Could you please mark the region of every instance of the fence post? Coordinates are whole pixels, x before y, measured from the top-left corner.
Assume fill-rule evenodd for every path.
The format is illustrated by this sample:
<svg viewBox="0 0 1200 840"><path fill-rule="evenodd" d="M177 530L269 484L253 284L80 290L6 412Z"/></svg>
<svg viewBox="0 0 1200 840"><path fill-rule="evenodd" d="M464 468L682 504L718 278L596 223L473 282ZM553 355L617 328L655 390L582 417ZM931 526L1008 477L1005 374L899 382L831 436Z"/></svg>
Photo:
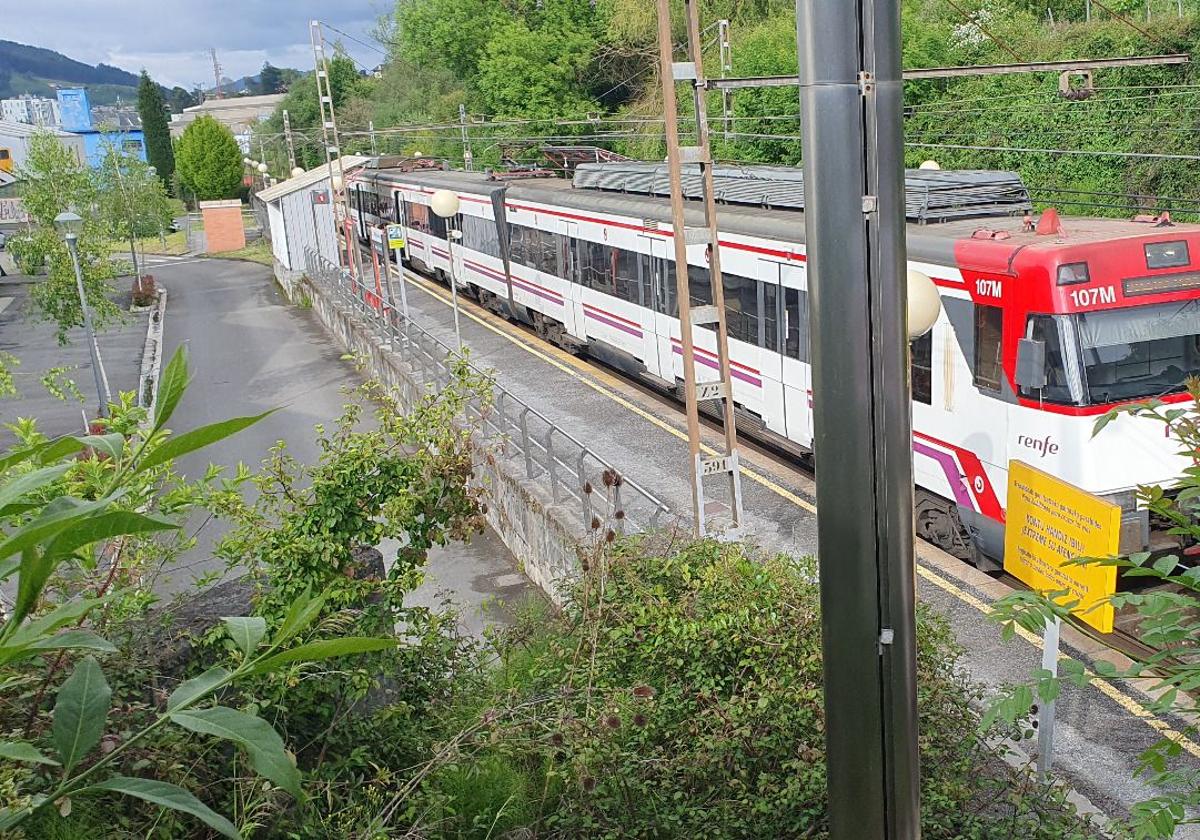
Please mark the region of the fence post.
<svg viewBox="0 0 1200 840"><path fill-rule="evenodd" d="M555 505L559 502L558 482L558 474L557 465L553 450L553 445L552 440L555 427L551 424L546 433L545 445L550 481L552 501Z"/></svg>
<svg viewBox="0 0 1200 840"><path fill-rule="evenodd" d="M530 480L534 477L532 457L527 425L527 415L529 411L529 407L525 407L524 411L521 412L519 422L522 440L522 448L526 466L527 476Z"/></svg>
<svg viewBox="0 0 1200 840"><path fill-rule="evenodd" d="M583 510L583 519L585 528L590 528L593 516L592 509L592 493L587 491L589 483L586 478L584 470L584 464L587 454L587 449L581 449L578 460L577 471L577 476L580 482L580 495L582 500Z"/></svg>

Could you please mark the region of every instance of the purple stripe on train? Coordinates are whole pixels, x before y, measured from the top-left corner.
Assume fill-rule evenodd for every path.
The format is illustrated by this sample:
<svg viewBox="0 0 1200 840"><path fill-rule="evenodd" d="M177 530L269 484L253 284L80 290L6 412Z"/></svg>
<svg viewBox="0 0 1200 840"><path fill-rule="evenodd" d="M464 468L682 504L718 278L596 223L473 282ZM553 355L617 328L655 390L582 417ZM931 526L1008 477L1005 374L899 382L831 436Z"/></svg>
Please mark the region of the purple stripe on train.
<svg viewBox="0 0 1200 840"><path fill-rule="evenodd" d="M932 448L924 444L914 440L913 445L913 451L932 458L939 463L954 494L957 504L970 510L975 510L975 506L966 488L966 478L961 471L952 455Z"/></svg>
<svg viewBox="0 0 1200 840"><path fill-rule="evenodd" d="M617 321L614 317L593 309L585 305L584 310L587 318L612 327L638 338L644 337L642 331L624 323Z"/></svg>
<svg viewBox="0 0 1200 840"><path fill-rule="evenodd" d="M733 377L749 383L756 387L761 388L762 384L761 379L744 372L735 366L730 366L731 373ZM713 369L719 369L719 365L717 361L696 352L694 356L697 361ZM682 356L682 348L678 345L673 344L674 353Z"/></svg>

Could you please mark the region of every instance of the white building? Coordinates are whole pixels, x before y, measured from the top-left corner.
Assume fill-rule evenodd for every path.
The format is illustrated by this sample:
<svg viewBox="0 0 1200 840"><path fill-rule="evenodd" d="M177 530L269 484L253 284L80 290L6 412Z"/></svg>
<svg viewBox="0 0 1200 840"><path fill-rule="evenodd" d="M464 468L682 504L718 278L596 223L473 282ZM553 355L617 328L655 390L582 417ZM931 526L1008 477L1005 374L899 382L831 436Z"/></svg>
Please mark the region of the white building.
<svg viewBox="0 0 1200 840"><path fill-rule="evenodd" d="M256 194L266 204L276 275L282 284L288 289L305 271L306 250L311 250L336 264L338 260L338 244L334 230L334 206L336 199L331 193L327 165L321 165L299 176L281 182ZM340 164L342 171L348 172L366 162L367 157L350 155L342 157Z"/></svg>
<svg viewBox="0 0 1200 840"><path fill-rule="evenodd" d="M79 164L83 165L87 158L85 142L83 136L51 128L43 128L21 122L0 120L0 151L8 154L0 154L0 158L8 161L10 171L17 173L25 164L28 154L28 147L31 139L37 132L48 132L55 136L57 140L69 149Z"/></svg>
<svg viewBox="0 0 1200 840"><path fill-rule="evenodd" d="M11 122L18 122L44 128L57 128L61 126L59 107L56 100L25 95L20 97L0 100L0 119Z"/></svg>

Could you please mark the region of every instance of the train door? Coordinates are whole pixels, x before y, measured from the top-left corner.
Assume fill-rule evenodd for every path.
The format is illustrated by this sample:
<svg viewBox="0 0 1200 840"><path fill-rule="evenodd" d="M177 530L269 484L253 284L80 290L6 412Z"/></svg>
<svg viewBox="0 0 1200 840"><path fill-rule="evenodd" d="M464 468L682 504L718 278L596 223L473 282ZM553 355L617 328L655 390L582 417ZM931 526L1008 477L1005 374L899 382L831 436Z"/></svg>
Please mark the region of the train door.
<svg viewBox="0 0 1200 840"><path fill-rule="evenodd" d="M404 247L400 248L392 253L392 258L396 259L396 265L403 265L404 258L408 257L408 221L404 214L404 197L400 190L391 190L391 204L395 211L396 224L401 227L404 233Z"/></svg>
<svg viewBox="0 0 1200 840"><path fill-rule="evenodd" d="M656 275L661 269L663 261L654 257L656 243L661 250L663 243L655 237L647 236L639 236L638 250L638 288L639 320L643 344L641 353L644 366L649 373L658 376L660 368L658 340L656 322L656 295L659 282Z"/></svg>
<svg viewBox="0 0 1200 840"><path fill-rule="evenodd" d="M583 299L582 287L579 282L578 252L576 246L578 238L578 222L567 220L563 222L564 230L561 264L564 271L563 276L564 282L563 297L564 301L563 322L568 332L581 340L586 341L586 327L584 323L582 303Z"/></svg>
<svg viewBox="0 0 1200 840"><path fill-rule="evenodd" d="M782 431L790 439L806 447L811 446L813 429L812 421L811 350L806 272L801 266L788 263L770 263L782 290L779 297L782 352L779 357L783 389L783 404L784 426Z"/></svg>
<svg viewBox="0 0 1200 840"><path fill-rule="evenodd" d="M673 385L677 379L682 379L682 355L675 352L675 341L680 336L675 297L675 277L671 270L673 257L668 257L668 241L658 237L649 237L650 245L651 293L653 311L654 339L657 349L658 370L652 372Z"/></svg>

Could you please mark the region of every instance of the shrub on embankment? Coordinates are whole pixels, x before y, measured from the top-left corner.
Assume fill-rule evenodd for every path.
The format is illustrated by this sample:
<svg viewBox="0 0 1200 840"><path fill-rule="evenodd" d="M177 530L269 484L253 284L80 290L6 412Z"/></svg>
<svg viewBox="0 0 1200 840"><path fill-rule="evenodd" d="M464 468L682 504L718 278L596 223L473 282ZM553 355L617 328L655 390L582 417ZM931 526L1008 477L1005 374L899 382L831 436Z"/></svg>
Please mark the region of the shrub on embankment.
<svg viewBox="0 0 1200 840"><path fill-rule="evenodd" d="M826 830L819 593L811 560L754 557L746 547L708 542L674 545L657 539L631 541L594 560L560 615L533 609L498 639L499 662L490 688L450 713L444 753L425 770L429 776L408 807L423 837L497 837L521 828L550 837L821 837ZM1093 836L1056 792L1011 769L979 737L977 714L970 707L978 692L957 667L959 651L944 621L922 608L919 615L919 694L924 835L929 838L1060 838Z"/></svg>

